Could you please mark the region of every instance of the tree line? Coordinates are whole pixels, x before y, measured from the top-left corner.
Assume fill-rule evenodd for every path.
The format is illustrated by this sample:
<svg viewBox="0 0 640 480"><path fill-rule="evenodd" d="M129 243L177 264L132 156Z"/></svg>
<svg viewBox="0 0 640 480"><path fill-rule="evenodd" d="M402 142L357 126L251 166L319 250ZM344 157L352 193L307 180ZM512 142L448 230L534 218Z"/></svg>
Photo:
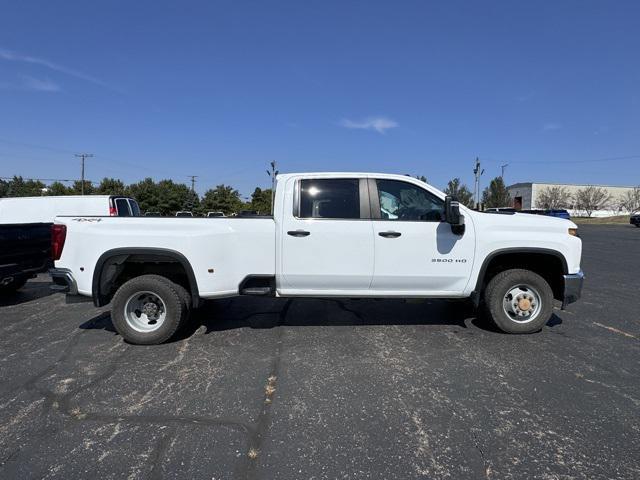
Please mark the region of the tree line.
<svg viewBox="0 0 640 480"><path fill-rule="evenodd" d="M105 178L96 185L85 180L84 194L115 195L129 196L136 199L142 212L148 212L163 215L174 215L177 211L186 210L192 211L196 215L214 211L229 215L248 209L265 215L271 213L271 189L255 188L249 200L243 200L238 190L230 186L222 184L208 190L201 197L185 184L167 180L155 181L149 177L139 182L127 185L118 179ZM54 182L48 185L36 180L26 180L18 175L9 180L0 180L0 197L15 197L53 195L80 195L82 184L79 180L68 186L60 182Z"/></svg>
<svg viewBox="0 0 640 480"><path fill-rule="evenodd" d="M143 212L151 212L163 215L172 215L181 210L188 210L198 214L205 214L210 211L220 211L230 215L245 210L255 211L262 214L269 214L271 210L271 189L255 188L249 200L244 201L238 190L231 186L222 184L208 190L201 196L194 192L185 184L167 180L155 181L149 177L139 182L127 185L118 179L105 178L96 185L86 180L84 188L86 194L120 195L131 196L137 200ZM549 209L572 208L585 211L589 217L595 211L610 207L632 213L640 210L640 186L628 191L622 198L613 200L604 188L589 185L573 194L564 186L551 186L539 191L535 208ZM54 182L48 185L36 180L26 180L18 175L9 180L0 180L0 197L15 196L64 195L80 195L82 185L79 180L68 186L60 182ZM492 179L482 193L481 201L483 208L491 208L512 206L512 200L502 178L499 176ZM457 176L449 181L444 191L448 195L456 196L461 203L470 208L475 208L474 194ZM419 180L428 181L424 176L416 176Z"/></svg>

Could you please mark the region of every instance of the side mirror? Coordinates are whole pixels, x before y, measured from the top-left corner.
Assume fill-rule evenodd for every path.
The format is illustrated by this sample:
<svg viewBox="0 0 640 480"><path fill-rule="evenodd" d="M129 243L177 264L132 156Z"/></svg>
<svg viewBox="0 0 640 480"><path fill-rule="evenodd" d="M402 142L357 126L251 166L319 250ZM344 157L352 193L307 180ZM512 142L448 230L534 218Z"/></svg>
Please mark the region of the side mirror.
<svg viewBox="0 0 640 480"><path fill-rule="evenodd" d="M445 221L451 225L452 232L457 235L461 235L465 232L464 217L460 212L459 205L457 198L447 195L445 198Z"/></svg>

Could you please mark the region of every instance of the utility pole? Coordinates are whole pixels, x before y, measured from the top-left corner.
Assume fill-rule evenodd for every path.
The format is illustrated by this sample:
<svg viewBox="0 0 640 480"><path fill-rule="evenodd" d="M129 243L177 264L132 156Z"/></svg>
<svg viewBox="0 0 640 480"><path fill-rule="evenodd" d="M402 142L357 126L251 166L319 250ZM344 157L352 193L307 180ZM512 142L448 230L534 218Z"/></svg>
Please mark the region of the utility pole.
<svg viewBox="0 0 640 480"><path fill-rule="evenodd" d="M84 153L80 154L75 154L75 157L81 158L81 195L84 195L85 175L85 159L87 158L91 158L95 155L91 154Z"/></svg>
<svg viewBox="0 0 640 480"><path fill-rule="evenodd" d="M507 166L509 166L509 164L507 163L503 165L501 165L501 177L503 180L504 183L504 173Z"/></svg>
<svg viewBox="0 0 640 480"><path fill-rule="evenodd" d="M191 191L194 192L195 192L195 184L196 180L195 179L199 177L196 175L189 175L188 177L192 178L191 179Z"/></svg>
<svg viewBox="0 0 640 480"><path fill-rule="evenodd" d="M473 171L475 178L475 187L476 209L479 210L480 208L480 176L484 173L484 169L481 169L481 165L478 157L476 157L475 167Z"/></svg>
<svg viewBox="0 0 640 480"><path fill-rule="evenodd" d="M276 177L279 173L279 172L276 168L276 161L272 161L270 162L271 170L266 171L267 173L271 178L272 185L271 190L271 213L273 216L274 210L275 189L275 185Z"/></svg>

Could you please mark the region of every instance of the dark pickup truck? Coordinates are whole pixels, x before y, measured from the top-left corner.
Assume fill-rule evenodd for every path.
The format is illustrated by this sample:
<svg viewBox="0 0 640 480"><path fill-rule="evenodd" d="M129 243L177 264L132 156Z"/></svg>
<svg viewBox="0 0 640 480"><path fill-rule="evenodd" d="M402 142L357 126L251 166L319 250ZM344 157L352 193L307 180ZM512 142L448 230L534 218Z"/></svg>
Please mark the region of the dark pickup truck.
<svg viewBox="0 0 640 480"><path fill-rule="evenodd" d="M0 224L0 295L10 293L22 287L28 279L32 278L38 273L46 271L51 265L51 223L32 223L30 224Z"/></svg>

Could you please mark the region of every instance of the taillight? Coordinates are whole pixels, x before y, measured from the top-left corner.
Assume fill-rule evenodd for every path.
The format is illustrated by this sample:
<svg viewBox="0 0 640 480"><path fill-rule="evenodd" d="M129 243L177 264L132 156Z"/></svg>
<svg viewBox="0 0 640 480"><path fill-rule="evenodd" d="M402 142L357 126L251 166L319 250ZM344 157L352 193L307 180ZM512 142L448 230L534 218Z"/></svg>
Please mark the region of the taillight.
<svg viewBox="0 0 640 480"><path fill-rule="evenodd" d="M117 210L114 206L110 206L109 209L109 215L112 216L117 216Z"/></svg>
<svg viewBox="0 0 640 480"><path fill-rule="evenodd" d="M64 246L66 238L66 226L58 224L53 224L51 228L51 255L53 260L55 261L60 259Z"/></svg>

